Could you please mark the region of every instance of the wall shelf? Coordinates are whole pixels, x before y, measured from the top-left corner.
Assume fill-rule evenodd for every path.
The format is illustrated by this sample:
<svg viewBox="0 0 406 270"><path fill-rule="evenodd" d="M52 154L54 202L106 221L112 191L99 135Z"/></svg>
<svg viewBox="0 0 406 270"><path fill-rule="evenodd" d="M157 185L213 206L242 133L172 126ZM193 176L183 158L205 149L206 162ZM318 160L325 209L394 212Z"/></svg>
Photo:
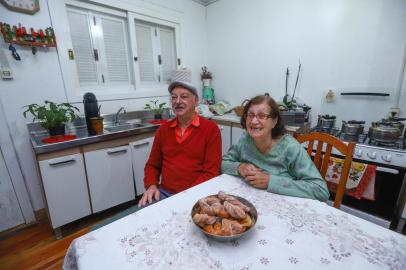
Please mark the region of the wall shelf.
<svg viewBox="0 0 406 270"><path fill-rule="evenodd" d="M40 47L56 47L56 41L53 29L50 27L46 28L45 30L39 29L36 32L32 27L28 33L24 27L18 26L11 26L8 24L0 22L0 30L3 36L5 43L21 45L21 46Z"/></svg>

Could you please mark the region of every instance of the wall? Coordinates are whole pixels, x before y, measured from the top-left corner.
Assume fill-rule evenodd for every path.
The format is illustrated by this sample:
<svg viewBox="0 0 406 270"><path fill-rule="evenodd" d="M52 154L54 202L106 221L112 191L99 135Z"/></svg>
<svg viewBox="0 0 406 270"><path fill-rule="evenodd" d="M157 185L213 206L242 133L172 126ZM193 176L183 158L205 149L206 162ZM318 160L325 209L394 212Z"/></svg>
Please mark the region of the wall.
<svg viewBox="0 0 406 270"><path fill-rule="evenodd" d="M357 0L334 0L330 1L316 0L309 1L291 0L257 0L253 1L233 0L221 0L207 7L208 59L209 68L214 74L214 87L217 99L225 99L236 105L246 98L269 91L277 100L281 100L285 92L285 73L288 66L291 73L288 92L292 94L295 82L299 59L302 64L302 74L300 78L296 95L304 102L312 107L313 123L318 113L329 110L322 101L328 89L333 89L337 93L343 91L372 91L391 92L391 97L382 99L372 99L361 103L359 99L345 100L338 98L333 110L339 108L353 118L369 118L365 120L378 120L387 114L394 101L394 90L398 81L404 45L406 47L406 0L373 0L369 1ZM400 105L406 101L406 82L404 82ZM405 117L406 113L404 107L400 114Z"/></svg>
<svg viewBox="0 0 406 270"><path fill-rule="evenodd" d="M27 120L22 117L23 106L32 103L42 103L45 99L63 103L67 100L58 60L57 51L54 47L48 50L41 49L33 56L30 48L16 47L22 59L20 62L13 60L7 46L1 43L1 48L5 52L14 76L14 80L8 81L0 80L0 99L6 112L6 118L21 167L34 209L38 210L44 207L40 184L35 165L34 156L26 127ZM186 0L164 1L155 0L153 1L136 1L146 6L157 6L166 7L183 13L185 26L182 32L185 40L183 45L184 65L192 70L194 84L199 82L199 71L205 60L205 8L195 2ZM51 26L51 21L46 0L40 0L40 11L34 15L26 15L7 10L4 6L0 5L0 21L15 25L20 23L24 26L36 29ZM113 113L123 105L128 111L139 109L151 98L139 99L108 101L100 102L102 105L101 114ZM83 113L82 104L77 104ZM121 0L130 4L135 2Z"/></svg>

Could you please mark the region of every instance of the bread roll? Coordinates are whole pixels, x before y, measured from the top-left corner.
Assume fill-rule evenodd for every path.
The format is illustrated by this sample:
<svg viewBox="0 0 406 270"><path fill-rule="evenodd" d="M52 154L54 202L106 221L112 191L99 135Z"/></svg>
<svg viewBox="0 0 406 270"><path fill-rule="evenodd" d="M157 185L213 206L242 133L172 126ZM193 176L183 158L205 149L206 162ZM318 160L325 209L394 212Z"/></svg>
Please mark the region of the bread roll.
<svg viewBox="0 0 406 270"><path fill-rule="evenodd" d="M240 220L246 218L247 215L243 209L238 206L232 204L227 201L224 202L224 207L228 214L230 214L230 216L238 220Z"/></svg>

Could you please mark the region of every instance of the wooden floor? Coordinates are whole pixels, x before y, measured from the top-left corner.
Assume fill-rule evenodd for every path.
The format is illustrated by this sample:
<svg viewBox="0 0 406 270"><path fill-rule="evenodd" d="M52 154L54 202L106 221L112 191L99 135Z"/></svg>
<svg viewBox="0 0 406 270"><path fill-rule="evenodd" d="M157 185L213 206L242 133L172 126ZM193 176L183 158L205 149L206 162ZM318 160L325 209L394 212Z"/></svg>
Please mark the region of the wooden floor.
<svg viewBox="0 0 406 270"><path fill-rule="evenodd" d="M56 239L46 216L44 213L39 213L36 224L31 225L24 228L0 234L0 270L41 269L61 269L65 254L72 240L90 231L94 225L111 216L134 205L135 202L130 202L99 214L90 216L68 225L62 228L63 235L67 235L61 239Z"/></svg>

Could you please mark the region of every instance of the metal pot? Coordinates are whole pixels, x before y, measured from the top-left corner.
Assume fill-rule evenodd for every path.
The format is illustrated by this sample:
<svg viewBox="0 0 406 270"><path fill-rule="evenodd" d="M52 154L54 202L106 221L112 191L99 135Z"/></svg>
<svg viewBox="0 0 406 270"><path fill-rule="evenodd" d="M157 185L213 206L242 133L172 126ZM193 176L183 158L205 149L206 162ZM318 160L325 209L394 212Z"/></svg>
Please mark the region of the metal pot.
<svg viewBox="0 0 406 270"><path fill-rule="evenodd" d="M318 121L317 126L323 129L329 129L334 128L336 119L336 116L332 115L331 116L327 114L328 115L318 115Z"/></svg>
<svg viewBox="0 0 406 270"><path fill-rule="evenodd" d="M350 121L342 121L342 125L341 132L345 134L350 135L358 136L358 135L363 133L365 121L358 121L352 120Z"/></svg>
<svg viewBox="0 0 406 270"><path fill-rule="evenodd" d="M388 124L385 124L377 122L373 122L371 127L369 128L369 132L368 134L370 138L380 143L392 144L396 142L399 138L401 136L401 132L398 127L393 126Z"/></svg>
<svg viewBox="0 0 406 270"><path fill-rule="evenodd" d="M401 122L406 120L406 118L390 117L385 121L387 121L393 126L398 128L400 131L402 135L404 130L405 124ZM384 122L384 119L383 120Z"/></svg>

